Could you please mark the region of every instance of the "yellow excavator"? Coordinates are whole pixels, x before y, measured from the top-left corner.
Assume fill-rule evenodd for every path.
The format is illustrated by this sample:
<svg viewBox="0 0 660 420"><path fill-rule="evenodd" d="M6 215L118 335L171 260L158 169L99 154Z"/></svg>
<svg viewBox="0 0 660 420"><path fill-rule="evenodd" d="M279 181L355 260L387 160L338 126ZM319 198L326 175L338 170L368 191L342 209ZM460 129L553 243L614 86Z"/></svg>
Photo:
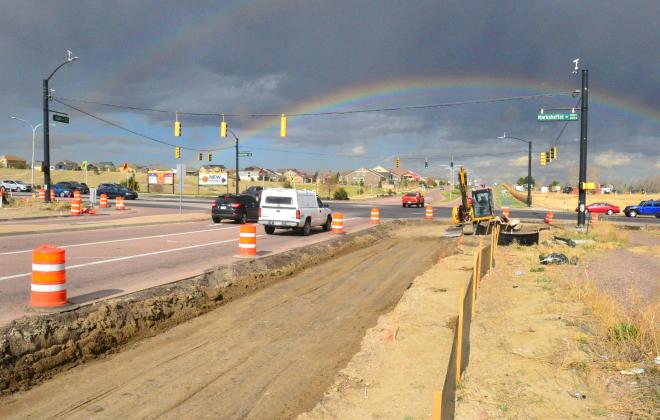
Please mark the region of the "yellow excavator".
<svg viewBox="0 0 660 420"><path fill-rule="evenodd" d="M495 220L493 195L491 188L473 189L470 191L471 197L468 197L468 193L467 174L462 166L458 173L458 181L461 198L461 204L452 208L452 219L454 223L462 227L464 234L473 234L475 226L482 222L487 221L489 225L491 221Z"/></svg>

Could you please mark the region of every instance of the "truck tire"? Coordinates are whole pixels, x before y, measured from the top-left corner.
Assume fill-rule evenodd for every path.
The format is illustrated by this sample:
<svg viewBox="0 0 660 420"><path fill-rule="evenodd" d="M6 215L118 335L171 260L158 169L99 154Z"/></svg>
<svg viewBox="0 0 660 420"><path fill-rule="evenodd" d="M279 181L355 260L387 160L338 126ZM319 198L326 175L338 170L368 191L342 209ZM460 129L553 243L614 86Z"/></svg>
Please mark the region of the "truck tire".
<svg viewBox="0 0 660 420"><path fill-rule="evenodd" d="M266 225L265 228L265 232L270 235L274 234L275 230L275 228L274 226Z"/></svg>
<svg viewBox="0 0 660 420"><path fill-rule="evenodd" d="M326 222L323 226L323 231L326 232L330 231L331 230L332 220L331 216L328 216Z"/></svg>
<svg viewBox="0 0 660 420"><path fill-rule="evenodd" d="M309 236L311 232L311 223L309 219L306 219L305 223L302 228L301 231L302 235L305 236Z"/></svg>

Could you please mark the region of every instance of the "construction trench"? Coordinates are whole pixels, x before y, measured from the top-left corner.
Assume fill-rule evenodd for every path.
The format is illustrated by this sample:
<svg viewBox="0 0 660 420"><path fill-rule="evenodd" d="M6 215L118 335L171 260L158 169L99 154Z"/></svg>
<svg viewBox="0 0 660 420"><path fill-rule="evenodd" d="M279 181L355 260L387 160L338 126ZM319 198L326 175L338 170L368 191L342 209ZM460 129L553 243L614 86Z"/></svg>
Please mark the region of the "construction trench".
<svg viewBox="0 0 660 420"><path fill-rule="evenodd" d="M172 417L289 418L313 409L336 376L358 350L366 330L374 326L380 316L394 307L413 280L456 250L456 239L442 237L446 227L434 222L396 221L296 250L214 268L203 275L88 306L69 312L18 319L0 330L0 389L5 394L0 400L0 418Z"/></svg>

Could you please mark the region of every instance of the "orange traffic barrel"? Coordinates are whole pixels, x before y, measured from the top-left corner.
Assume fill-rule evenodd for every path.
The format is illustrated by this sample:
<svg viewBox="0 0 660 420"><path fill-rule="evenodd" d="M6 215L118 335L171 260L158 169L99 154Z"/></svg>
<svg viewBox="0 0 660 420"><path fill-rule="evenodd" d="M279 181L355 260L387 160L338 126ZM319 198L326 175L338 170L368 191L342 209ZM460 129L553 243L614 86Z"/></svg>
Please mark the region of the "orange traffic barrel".
<svg viewBox="0 0 660 420"><path fill-rule="evenodd" d="M50 197L51 201L55 201L55 192L52 188L50 192Z"/></svg>
<svg viewBox="0 0 660 420"><path fill-rule="evenodd" d="M591 213L591 223L594 224L598 223L599 218L597 213Z"/></svg>
<svg viewBox="0 0 660 420"><path fill-rule="evenodd" d="M116 210L125 210L124 197L121 196L117 196L115 200L115 206Z"/></svg>
<svg viewBox="0 0 660 420"><path fill-rule="evenodd" d="M376 224L378 224L380 220L380 213L379 208L372 208L371 211L370 215L370 219L371 223Z"/></svg>
<svg viewBox="0 0 660 420"><path fill-rule="evenodd" d="M63 306L67 304L66 282L65 259L65 253L64 249L59 248L54 245L43 244L33 250L30 305L39 308Z"/></svg>
<svg viewBox="0 0 660 420"><path fill-rule="evenodd" d="M70 215L73 216L78 216L82 214L82 202L81 198L73 198L70 204Z"/></svg>
<svg viewBox="0 0 660 420"><path fill-rule="evenodd" d="M81 198L81 194L79 190L75 190L73 193L73 197L76 199L80 199Z"/></svg>
<svg viewBox="0 0 660 420"><path fill-rule="evenodd" d="M548 211L546 214L544 221L545 223L550 224L552 223L554 215L554 212L552 211Z"/></svg>
<svg viewBox="0 0 660 420"><path fill-rule="evenodd" d="M509 207L502 207L502 215L507 218L509 217L510 211Z"/></svg>
<svg viewBox="0 0 660 420"><path fill-rule="evenodd" d="M38 199L41 201L45 201L46 193L44 189L40 189L38 193Z"/></svg>
<svg viewBox="0 0 660 420"><path fill-rule="evenodd" d="M425 219L433 219L433 210L432 206L426 206L425 213Z"/></svg>
<svg viewBox="0 0 660 420"><path fill-rule="evenodd" d="M101 194L99 203L100 207L108 207L108 198L107 194Z"/></svg>
<svg viewBox="0 0 660 420"><path fill-rule="evenodd" d="M256 257L256 225L252 224L245 224L240 226L238 255L245 257Z"/></svg>
<svg viewBox="0 0 660 420"><path fill-rule="evenodd" d="M341 234L345 233L344 230L344 215L341 213L333 213L332 215L332 219L331 232L339 234Z"/></svg>

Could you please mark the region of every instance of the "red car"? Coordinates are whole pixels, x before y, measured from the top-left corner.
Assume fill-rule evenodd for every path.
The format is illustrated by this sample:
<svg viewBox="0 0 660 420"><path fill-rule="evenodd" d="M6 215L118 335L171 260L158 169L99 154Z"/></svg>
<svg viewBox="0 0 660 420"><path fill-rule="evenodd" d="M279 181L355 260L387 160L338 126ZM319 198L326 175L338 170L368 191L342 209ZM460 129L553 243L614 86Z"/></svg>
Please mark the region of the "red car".
<svg viewBox="0 0 660 420"><path fill-rule="evenodd" d="M586 206L586 208L589 213L603 213L609 215L616 213L620 213L620 207L606 203L593 203ZM578 211L578 209L575 210Z"/></svg>
<svg viewBox="0 0 660 420"><path fill-rule="evenodd" d="M424 207L424 197L418 192L412 192L405 194L402 198L402 207L410 207L414 206L419 207Z"/></svg>

